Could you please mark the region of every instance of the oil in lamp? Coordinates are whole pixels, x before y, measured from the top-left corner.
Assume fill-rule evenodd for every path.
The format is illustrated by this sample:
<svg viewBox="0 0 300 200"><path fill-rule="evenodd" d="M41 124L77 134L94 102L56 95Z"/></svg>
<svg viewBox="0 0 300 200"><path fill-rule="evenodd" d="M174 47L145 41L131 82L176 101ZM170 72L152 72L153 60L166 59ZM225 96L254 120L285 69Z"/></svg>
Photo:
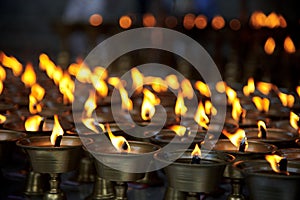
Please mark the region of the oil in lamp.
<svg viewBox="0 0 300 200"><path fill-rule="evenodd" d="M258 141L247 140L246 134L243 129L238 129L234 134L230 133L226 130L223 130L223 134L229 138L227 139L219 139L213 149L216 151L220 151L229 153L235 156L237 160L245 160L257 158L260 158L266 154L270 153L274 153L277 149L276 145L265 143ZM241 184L244 178L240 172L236 170L231 166L229 166L225 169L224 176L225 178L229 178L231 182L232 189L232 193L228 197L228 199L239 199L241 200L246 198L240 193L242 189Z"/></svg>
<svg viewBox="0 0 300 200"><path fill-rule="evenodd" d="M62 136L64 132L58 121L57 115L55 115L54 120L54 125L51 136L33 136L19 140L17 143L17 145L24 149L27 153L29 157L32 168L34 172L42 173L46 173L50 175L50 190L44 194L44 199L65 199L65 195L61 190L59 185L60 183L60 174L74 170L75 170L78 164L82 150L82 144L80 138L76 136Z"/></svg>
<svg viewBox="0 0 300 200"><path fill-rule="evenodd" d="M225 153L221 152L209 151L211 152L203 151L201 152L197 144L194 149L182 150L167 152L162 151L155 154L154 157L158 162L162 162L168 165L164 169L167 176L168 180L169 187L165 195L165 199L178 199L183 196L182 192L187 193L187 196L184 198L193 199L199 199L199 193L208 194L215 191L223 176L223 173L227 165L235 159L232 155Z"/></svg>
<svg viewBox="0 0 300 200"><path fill-rule="evenodd" d="M289 161L285 158L275 154L273 155L266 155L265 158L266 160L261 159L257 160L245 160L234 163L234 167L241 171L246 181L246 186L249 191L250 198L255 200L261 198L270 200L277 199L298 199L299 195L300 195L299 191L298 186L300 182L300 167L299 162L295 161Z"/></svg>
<svg viewBox="0 0 300 200"><path fill-rule="evenodd" d="M283 129L275 128L267 128L265 123L261 120L259 120L257 124L259 128L246 128L245 131L248 139L251 140L259 141L276 145L279 148L284 148L290 147L294 145L297 138L297 137L298 136L293 133Z"/></svg>
<svg viewBox="0 0 300 200"><path fill-rule="evenodd" d="M105 137L105 139L101 140L95 140L90 144L86 146L86 147L95 159L96 169L98 176L108 181L111 181L115 183L114 187L115 193L115 199L127 199L127 182L136 181L143 178L145 174L144 172L140 172L139 168L141 164L145 168L147 168L153 160L153 154L158 151L160 147L156 145L150 143L137 141L128 141L122 136L115 136L110 130L109 126L107 126L107 130L109 137L111 141L111 144L103 143L106 139L106 135L99 135L99 137Z"/></svg>

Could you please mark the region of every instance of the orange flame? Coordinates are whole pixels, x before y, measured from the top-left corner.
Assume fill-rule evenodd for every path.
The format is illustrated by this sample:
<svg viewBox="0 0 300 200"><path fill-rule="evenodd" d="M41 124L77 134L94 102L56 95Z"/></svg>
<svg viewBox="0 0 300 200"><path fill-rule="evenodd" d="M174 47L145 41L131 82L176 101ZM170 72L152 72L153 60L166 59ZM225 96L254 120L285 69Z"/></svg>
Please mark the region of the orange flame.
<svg viewBox="0 0 300 200"><path fill-rule="evenodd" d="M255 89L254 79L251 77L248 79L247 86L246 84L243 88L243 92L245 96L249 96L250 94L254 93Z"/></svg>
<svg viewBox="0 0 300 200"><path fill-rule="evenodd" d="M131 152L131 148L127 140L122 136L117 136L113 135L109 126L109 124L106 124L106 129L109 135L109 137L113 145L116 149L117 151L122 152L127 152L127 153ZM124 145L126 145L126 148L124 148Z"/></svg>
<svg viewBox="0 0 300 200"><path fill-rule="evenodd" d="M0 81L0 94L2 94L4 87L4 85L2 81Z"/></svg>
<svg viewBox="0 0 300 200"><path fill-rule="evenodd" d="M54 69L56 70L52 73L52 78L55 84L55 85L59 85L59 83L63 76L63 69L58 66Z"/></svg>
<svg viewBox="0 0 300 200"><path fill-rule="evenodd" d="M33 96L37 99L35 100L41 101L43 98L45 94L45 89L41 86L39 84L35 83L31 88L31 92L32 96Z"/></svg>
<svg viewBox="0 0 300 200"><path fill-rule="evenodd" d="M265 26L269 28L275 28L280 26L280 23L279 18L277 14L273 12L271 12L267 17L265 21Z"/></svg>
<svg viewBox="0 0 300 200"><path fill-rule="evenodd" d="M211 22L212 27L216 30L218 30L222 29L225 25L225 21L223 17L219 15L215 16L214 16Z"/></svg>
<svg viewBox="0 0 300 200"><path fill-rule="evenodd" d="M276 46L275 40L271 37L269 37L266 41L264 47L265 52L270 55L273 54L274 51Z"/></svg>
<svg viewBox="0 0 300 200"><path fill-rule="evenodd" d="M230 133L226 130L224 129L222 133L229 139L234 146L239 148L239 147L241 143L244 138L246 139L246 146L245 150L247 150L248 146L248 144L245 131L242 129L236 129L238 130L234 133Z"/></svg>
<svg viewBox="0 0 300 200"><path fill-rule="evenodd" d="M196 122L202 127L206 129L208 129L209 118L208 117L205 113L205 110L202 102L200 100L200 104L199 102L198 107L196 113L195 112L194 118L195 122Z"/></svg>
<svg viewBox="0 0 300 200"><path fill-rule="evenodd" d="M29 111L31 114L35 114L40 112L42 111L42 107L41 103L39 103L37 99L31 94L29 96Z"/></svg>
<svg viewBox="0 0 300 200"><path fill-rule="evenodd" d="M4 81L6 78L6 72L4 68L0 65L0 81Z"/></svg>
<svg viewBox="0 0 300 200"><path fill-rule="evenodd" d="M52 145L55 145L56 139L57 137L61 135L61 137L64 133L64 131L61 126L59 122L58 117L57 115L54 115L54 124L51 136L50 135L50 140Z"/></svg>
<svg viewBox="0 0 300 200"><path fill-rule="evenodd" d="M96 133L99 133L99 131L96 127L97 121L96 122L95 118L89 118L86 117L82 118L82 123L89 129ZM103 124L99 123L98 124L99 126L102 130L103 133L105 130L105 128Z"/></svg>
<svg viewBox="0 0 300 200"><path fill-rule="evenodd" d="M297 86L296 89L296 91L299 97L300 97L300 86Z"/></svg>
<svg viewBox="0 0 300 200"><path fill-rule="evenodd" d="M187 130L188 129L184 126L178 125L173 125L169 128L172 130L179 136L181 137L184 136ZM190 134L190 131L188 131L188 134Z"/></svg>
<svg viewBox="0 0 300 200"><path fill-rule="evenodd" d="M299 130L298 121L299 123L299 116L293 112L291 110L290 115L290 124L294 129Z"/></svg>
<svg viewBox="0 0 300 200"><path fill-rule="evenodd" d="M7 56L4 52L0 52L0 60L4 66L6 66L8 68L12 69L14 76L17 76L21 75L22 71L23 71L23 67L21 63L14 57L10 56Z"/></svg>
<svg viewBox="0 0 300 200"><path fill-rule="evenodd" d="M292 54L290 53L295 53L296 49L294 44L292 40L289 36L287 36L284 41L284 48L286 52Z"/></svg>
<svg viewBox="0 0 300 200"><path fill-rule="evenodd" d="M262 134L261 129L262 128L265 130L267 130L265 122L261 120L259 120L257 124L258 126L258 138L262 138Z"/></svg>
<svg viewBox="0 0 300 200"><path fill-rule="evenodd" d="M38 115L33 115L35 116L28 117L26 121L25 122L25 130L28 131L38 131L39 129L40 124L43 119L44 118Z"/></svg>
<svg viewBox="0 0 300 200"><path fill-rule="evenodd" d="M200 92L200 94L204 95L206 97L210 97L211 95L210 89L209 88L204 82L200 81L196 81L195 85L194 85L196 89Z"/></svg>
<svg viewBox="0 0 300 200"><path fill-rule="evenodd" d="M175 90L176 90L180 87L177 76L173 74L169 75L165 78L165 80L170 88L174 89Z"/></svg>
<svg viewBox="0 0 300 200"><path fill-rule="evenodd" d="M294 96L291 94L286 94L278 91L278 96L281 102L284 107L291 107L289 108L293 107L295 100Z"/></svg>
<svg viewBox="0 0 300 200"><path fill-rule="evenodd" d="M79 70L78 71L76 78L79 81L83 83L89 83L91 82L90 78L92 75L92 73L89 67L83 63L82 64Z"/></svg>
<svg viewBox="0 0 300 200"><path fill-rule="evenodd" d="M155 113L155 105L158 105L160 103L160 99L154 95L151 91L145 88L143 91L144 96L141 108L141 116L143 120L150 120L153 116Z"/></svg>
<svg viewBox="0 0 300 200"><path fill-rule="evenodd" d="M257 84L257 88L262 94L267 95L269 94L273 87L273 84L265 82L258 82Z"/></svg>
<svg viewBox="0 0 300 200"><path fill-rule="evenodd" d="M246 113L246 112L242 107L238 98L234 99L234 100L232 104L232 118L237 121L238 121L242 118L240 118L242 114Z"/></svg>
<svg viewBox="0 0 300 200"><path fill-rule="evenodd" d="M208 115L214 115L214 117L217 113L217 110L216 109L212 104L210 100L206 100L205 103L204 108L205 106L205 113Z"/></svg>
<svg viewBox="0 0 300 200"><path fill-rule="evenodd" d="M199 144L196 144L194 149L193 150L191 154L191 156L196 156L201 157L201 151L198 145Z"/></svg>
<svg viewBox="0 0 300 200"><path fill-rule="evenodd" d="M235 90L228 86L227 85L225 90L227 97L229 106L230 105L232 105L234 101L237 97L237 92Z"/></svg>
<svg viewBox="0 0 300 200"><path fill-rule="evenodd" d="M138 93L138 94L142 92L143 88L144 78L143 74L141 74L141 72L136 68L132 68L131 71L132 81L133 81L132 85L132 89Z"/></svg>
<svg viewBox="0 0 300 200"><path fill-rule="evenodd" d="M175 106L175 114L178 116L183 116L185 115L187 111L187 107L185 105L183 96L182 92L179 92L178 95Z"/></svg>
<svg viewBox="0 0 300 200"><path fill-rule="evenodd" d="M130 28L130 27L132 24L132 18L131 20L130 16L125 16L127 15L123 16L119 19L119 24L121 28L126 29Z"/></svg>
<svg viewBox="0 0 300 200"><path fill-rule="evenodd" d="M24 83L26 87L30 87L34 84L36 83L36 74L31 63L28 63L26 66L25 70L21 77L22 82Z"/></svg>
<svg viewBox="0 0 300 200"><path fill-rule="evenodd" d="M0 115L0 124L2 124L6 121L7 117L1 114Z"/></svg>
<svg viewBox="0 0 300 200"><path fill-rule="evenodd" d="M104 80L98 78L97 76L93 75L91 77L91 81L98 94L102 97L106 97L108 94L108 89L109 91L107 84Z"/></svg>
<svg viewBox="0 0 300 200"><path fill-rule="evenodd" d="M70 75L66 72L65 72L62 78L59 83L59 90L62 95L63 93L63 103L65 104L72 103L74 100L74 94L75 84L73 80L71 79Z"/></svg>
<svg viewBox="0 0 300 200"><path fill-rule="evenodd" d="M193 94L194 94L193 88L190 81L187 79L183 79L181 83L181 86L183 97L185 97L189 99L192 99L193 98Z"/></svg>
<svg viewBox="0 0 300 200"><path fill-rule="evenodd" d="M256 96L252 98L252 100L256 107L260 112L268 112L269 110L270 102L268 98L263 98Z"/></svg>
<svg viewBox="0 0 300 200"><path fill-rule="evenodd" d="M144 82L146 83L150 83L151 86L154 91L158 93L167 91L168 87L168 86L166 82L166 81L159 77L155 77L149 76L148 77L144 77Z"/></svg>
<svg viewBox="0 0 300 200"><path fill-rule="evenodd" d="M282 157L278 155L265 155L265 158L269 163L271 167L274 172L280 173L283 171L280 171L279 166L279 162L285 157ZM285 171L287 172L283 172L287 174L285 175L289 175L289 172Z"/></svg>
<svg viewBox="0 0 300 200"><path fill-rule="evenodd" d="M88 118L90 118L92 115L93 111L97 108L96 99L95 93L94 91L90 91L89 96L84 105L85 113Z"/></svg>
<svg viewBox="0 0 300 200"><path fill-rule="evenodd" d="M227 85L226 82L222 81L221 81L217 83L215 87L218 92L220 93L224 93L226 90Z"/></svg>
<svg viewBox="0 0 300 200"><path fill-rule="evenodd" d="M41 70L46 71L47 76L52 79L53 79L53 73L55 72L56 68L56 66L52 60L45 54L41 54L39 57L39 66Z"/></svg>
<svg viewBox="0 0 300 200"><path fill-rule="evenodd" d="M129 111L133 109L133 104L131 100L128 96L128 94L124 87L121 85L119 86L117 87L119 87L119 91L121 96L122 104L122 109Z"/></svg>

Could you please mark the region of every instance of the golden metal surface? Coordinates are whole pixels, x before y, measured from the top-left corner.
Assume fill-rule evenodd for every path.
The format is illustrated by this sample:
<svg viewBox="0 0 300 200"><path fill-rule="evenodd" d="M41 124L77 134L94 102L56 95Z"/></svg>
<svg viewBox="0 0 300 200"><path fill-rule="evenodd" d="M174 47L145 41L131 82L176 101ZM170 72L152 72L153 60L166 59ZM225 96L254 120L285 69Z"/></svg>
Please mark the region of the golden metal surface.
<svg viewBox="0 0 300 200"><path fill-rule="evenodd" d="M30 171L27 176L26 184L25 188L25 192L24 193L29 196L36 195L43 195L43 194L45 190L45 183L46 179L45 174L38 173L36 172Z"/></svg>
<svg viewBox="0 0 300 200"><path fill-rule="evenodd" d="M96 179L94 185L93 191L91 195L86 198L86 200L109 200L114 199L115 196L114 191L113 183L110 181L108 181L98 176L96 176Z"/></svg>

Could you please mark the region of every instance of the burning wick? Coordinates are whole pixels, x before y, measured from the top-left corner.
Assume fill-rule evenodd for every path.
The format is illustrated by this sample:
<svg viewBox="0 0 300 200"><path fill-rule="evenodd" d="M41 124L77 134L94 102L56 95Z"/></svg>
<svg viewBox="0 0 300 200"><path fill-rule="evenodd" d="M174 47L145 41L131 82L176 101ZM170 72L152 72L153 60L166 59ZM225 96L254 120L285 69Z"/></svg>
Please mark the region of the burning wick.
<svg viewBox="0 0 300 200"><path fill-rule="evenodd" d="M259 131L261 134L261 138L266 139L266 129L262 126L259 127Z"/></svg>
<svg viewBox="0 0 300 200"><path fill-rule="evenodd" d="M43 130L43 127L45 122L45 118L42 118L42 119L39 125L38 130L40 132L44 131Z"/></svg>
<svg viewBox="0 0 300 200"><path fill-rule="evenodd" d="M57 137L55 141L54 147L60 147L61 142L62 138L62 135L61 135L57 136Z"/></svg>
<svg viewBox="0 0 300 200"><path fill-rule="evenodd" d="M191 164L200 164L201 160L200 155L201 157L201 151L197 143L192 153L190 154L193 156L191 162Z"/></svg>
<svg viewBox="0 0 300 200"><path fill-rule="evenodd" d="M245 137L243 137L239 146L239 152L245 152L245 151L247 144L247 138Z"/></svg>
<svg viewBox="0 0 300 200"><path fill-rule="evenodd" d="M282 158L279 162L279 170L285 173L285 175L287 171L287 167L288 161L287 163L287 158Z"/></svg>
<svg viewBox="0 0 300 200"><path fill-rule="evenodd" d="M258 138L266 139L267 138L267 134L266 125L264 122L264 121L259 120L257 124L258 124Z"/></svg>

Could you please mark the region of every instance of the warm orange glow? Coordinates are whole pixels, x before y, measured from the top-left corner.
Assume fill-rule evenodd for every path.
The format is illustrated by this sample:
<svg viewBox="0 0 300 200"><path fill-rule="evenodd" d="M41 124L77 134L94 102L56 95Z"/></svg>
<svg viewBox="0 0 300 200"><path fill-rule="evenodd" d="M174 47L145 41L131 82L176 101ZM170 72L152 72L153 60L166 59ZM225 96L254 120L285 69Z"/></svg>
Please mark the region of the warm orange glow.
<svg viewBox="0 0 300 200"><path fill-rule="evenodd" d="M194 149L193 150L191 154L191 156L196 156L201 157L201 151L198 145L199 144L196 144Z"/></svg>
<svg viewBox="0 0 300 200"><path fill-rule="evenodd" d="M128 16L122 16L119 20L119 24L121 28L126 29L130 28L132 24L132 19Z"/></svg>
<svg viewBox="0 0 300 200"><path fill-rule="evenodd" d="M34 96L35 97L37 101L41 101L44 97L45 93L45 89L41 86L39 84L35 83L31 88L31 92L32 96Z"/></svg>
<svg viewBox="0 0 300 200"><path fill-rule="evenodd" d="M271 167L274 172L280 173L283 171L280 171L279 166L280 161L285 157L282 157L278 155L265 155L265 158L269 163ZM286 171L286 173L285 171L286 175L289 175L289 172Z"/></svg>
<svg viewBox="0 0 300 200"><path fill-rule="evenodd" d="M208 117L205 113L205 110L202 102L200 100L200 104L199 102L197 110L194 116L194 118L195 122L196 122L202 127L206 129L208 129L209 118Z"/></svg>
<svg viewBox="0 0 300 200"><path fill-rule="evenodd" d="M99 14L95 14L91 15L89 19L89 23L93 26L98 26L102 24L103 20L102 16Z"/></svg>
<svg viewBox="0 0 300 200"><path fill-rule="evenodd" d="M59 90L62 95L63 93L63 103L65 104L72 103L74 100L74 94L75 84L73 80L71 79L70 75L66 72L65 72L62 78L59 83Z"/></svg>
<svg viewBox="0 0 300 200"><path fill-rule="evenodd" d="M0 115L0 124L2 124L6 121L7 117L1 114Z"/></svg>
<svg viewBox="0 0 300 200"><path fill-rule="evenodd" d="M23 71L23 67L22 65L15 57L11 56L7 56L4 52L0 52L0 60L5 67L10 68L13 72L14 76L18 76L21 75L22 71Z"/></svg>
<svg viewBox="0 0 300 200"><path fill-rule="evenodd" d="M49 57L45 54L41 54L39 57L39 66L41 70L46 71L47 76L52 79L53 77L53 73L55 72L56 68L56 66L53 61L51 61Z"/></svg>
<svg viewBox="0 0 300 200"><path fill-rule="evenodd" d="M299 131L299 125L298 127L299 120L299 116L293 112L290 112L290 124L295 130Z"/></svg>
<svg viewBox="0 0 300 200"><path fill-rule="evenodd" d="M125 111L129 111L133 109L133 104L131 100L128 96L128 94L124 87L122 85L120 86L119 87L119 91L121 96L122 104L122 109L127 110Z"/></svg>
<svg viewBox="0 0 300 200"><path fill-rule="evenodd" d="M296 89L296 91L298 95L299 98L300 96L300 86L297 86Z"/></svg>
<svg viewBox="0 0 300 200"><path fill-rule="evenodd" d="M215 87L218 92L220 93L224 93L226 90L227 85L226 82L222 81L221 81L217 83Z"/></svg>
<svg viewBox="0 0 300 200"><path fill-rule="evenodd" d="M191 13L189 13L185 15L183 21L183 25L185 29L189 30L193 28L195 24L195 15Z"/></svg>
<svg viewBox="0 0 300 200"><path fill-rule="evenodd" d="M96 100L96 96L94 91L90 91L89 96L84 105L85 115L85 116L89 118L92 117L93 110L94 111L97 107Z"/></svg>
<svg viewBox="0 0 300 200"><path fill-rule="evenodd" d="M250 22L253 27L257 29L261 28L261 27L265 26L265 22L267 18L267 17L263 12L259 11L254 11L256 12L253 12L250 18Z"/></svg>
<svg viewBox="0 0 300 200"><path fill-rule="evenodd" d="M275 28L280 26L280 22L279 18L277 14L273 12L271 12L267 17L265 21L265 26L269 28Z"/></svg>
<svg viewBox="0 0 300 200"><path fill-rule="evenodd" d="M26 121L25 122L25 130L28 131L38 131L39 129L40 124L43 119L44 118L38 115L36 115L28 117Z"/></svg>
<svg viewBox="0 0 300 200"><path fill-rule="evenodd" d="M35 114L41 112L42 110L42 106L40 102L38 102L38 101L31 93L29 96L29 111L31 114Z"/></svg>
<svg viewBox="0 0 300 200"><path fill-rule="evenodd" d="M219 15L218 15L214 17L213 18L211 23L213 28L213 29L218 30L222 29L222 27L223 29L225 25L225 21L223 17Z"/></svg>
<svg viewBox="0 0 300 200"><path fill-rule="evenodd" d="M266 41L264 47L265 52L270 55L273 54L274 51L276 46L275 40L271 37L269 37Z"/></svg>
<svg viewBox="0 0 300 200"><path fill-rule="evenodd" d="M63 69L58 66L54 69L56 70L52 73L52 78L56 86L57 85L58 85L63 76Z"/></svg>
<svg viewBox="0 0 300 200"><path fill-rule="evenodd" d="M295 45L294 44L292 40L289 36L287 36L284 41L284 48L286 52L292 54L290 53L295 53L296 51Z"/></svg>
<svg viewBox="0 0 300 200"><path fill-rule="evenodd" d="M149 13L147 15L146 13L143 17L143 26L148 27L154 27L156 24L156 20L154 16L155 15L153 15Z"/></svg>
<svg viewBox="0 0 300 200"><path fill-rule="evenodd" d="M247 86L246 84L243 88L243 92L245 96L250 96L250 94L254 93L255 89L255 85L254 80L252 77L250 77L247 82Z"/></svg>
<svg viewBox="0 0 300 200"><path fill-rule="evenodd" d="M52 145L55 145L56 139L57 137L61 135L61 137L64 133L64 131L61 126L59 122L58 117L57 115L54 115L54 124L51 136L50 135L50 140Z"/></svg>
<svg viewBox="0 0 300 200"><path fill-rule="evenodd" d="M160 99L153 94L150 90L147 89L143 89L143 92L144 96L141 108L141 115L142 119L146 121L151 119L155 113L155 105L158 105L160 103Z"/></svg>
<svg viewBox="0 0 300 200"><path fill-rule="evenodd" d="M237 19L232 19L229 24L231 29L235 31L237 31L241 28L241 24L239 20Z"/></svg>
<svg viewBox="0 0 300 200"><path fill-rule="evenodd" d="M132 68L131 70L132 82L133 80L132 84L132 88L135 92L139 94L140 93L143 91L144 76L143 75L137 68Z"/></svg>
<svg viewBox="0 0 300 200"><path fill-rule="evenodd" d="M198 15L195 20L195 26L199 29L204 29L207 25L207 17L203 15Z"/></svg>
<svg viewBox="0 0 300 200"><path fill-rule="evenodd" d="M267 95L269 94L272 89L273 85L271 83L263 82L258 82L256 86L257 88L262 94Z"/></svg>
<svg viewBox="0 0 300 200"><path fill-rule="evenodd" d="M241 117L241 115L242 115L246 112L242 107L238 98L234 99L234 100L232 104L232 118L237 121L240 121ZM244 117L243 115L242 117Z"/></svg>
<svg viewBox="0 0 300 200"><path fill-rule="evenodd" d="M6 78L6 72L4 68L0 65L0 81L4 81Z"/></svg>
<svg viewBox="0 0 300 200"><path fill-rule="evenodd" d="M206 97L210 97L211 95L210 89L209 88L204 82L200 81L196 81L195 85L194 85L196 89L200 92L200 94L205 96Z"/></svg>
<svg viewBox="0 0 300 200"><path fill-rule="evenodd" d="M287 23L285 19L282 15L280 15L278 16L280 23L280 27L282 28L286 28L287 27Z"/></svg>
<svg viewBox="0 0 300 200"><path fill-rule="evenodd" d="M119 77L109 77L108 79L108 83L118 89L120 85L121 87L121 84L122 86L121 81Z"/></svg>
<svg viewBox="0 0 300 200"><path fill-rule="evenodd" d="M131 148L127 140L122 136L117 136L113 135L109 126L109 124L107 124L106 127L106 129L109 135L109 137L113 145L116 149L117 151L122 152L127 152L127 153L131 152Z"/></svg>
<svg viewBox="0 0 300 200"><path fill-rule="evenodd" d="M230 105L232 105L234 101L237 97L237 92L235 90L228 86L227 85L225 91L226 93L229 106Z"/></svg>
<svg viewBox="0 0 300 200"><path fill-rule="evenodd" d="M89 83L91 82L90 78L92 75L92 73L88 66L84 64L82 64L81 67L78 72L76 78L77 80L83 83Z"/></svg>
<svg viewBox="0 0 300 200"><path fill-rule="evenodd" d="M239 148L241 143L244 138L245 140L246 146L245 150L247 150L248 146L248 144L245 132L243 129L239 129L234 133L230 133L226 130L224 129L222 133L228 138L235 147Z"/></svg>
<svg viewBox="0 0 300 200"><path fill-rule="evenodd" d="M186 97L188 99L192 99L194 94L194 92L191 82L187 79L183 79L182 83L181 81L181 86L183 97Z"/></svg>
<svg viewBox="0 0 300 200"><path fill-rule="evenodd" d="M98 78L98 76L92 75L91 77L91 81L98 94L102 97L106 97L108 94L108 89L109 91L107 84L104 80Z"/></svg>
<svg viewBox="0 0 300 200"><path fill-rule="evenodd" d="M82 118L82 123L89 129L96 133L99 133L99 131L96 127L97 122L96 122L95 118ZM103 124L99 123L98 124L99 126L102 130L103 133L105 130L105 128Z"/></svg>
<svg viewBox="0 0 300 200"><path fill-rule="evenodd" d="M0 81L0 94L2 94L4 87L4 85L2 81Z"/></svg>
<svg viewBox="0 0 300 200"><path fill-rule="evenodd" d="M170 88L175 89L173 90L177 90L180 86L177 76L173 74L169 75L165 78L165 80Z"/></svg>
<svg viewBox="0 0 300 200"><path fill-rule="evenodd" d="M183 96L182 92L179 92L177 98L175 106L175 114L178 116L183 116L185 115L187 111L187 107L185 105Z"/></svg>
<svg viewBox="0 0 300 200"><path fill-rule="evenodd" d="M262 138L262 135L261 128L265 129L263 130L267 130L267 128L265 122L261 120L259 120L257 124L258 126L258 138Z"/></svg>
<svg viewBox="0 0 300 200"><path fill-rule="evenodd" d="M184 126L178 125L171 125L173 126L169 127L169 129L173 130L177 135L181 137L184 136L187 130L188 129ZM188 134L190 134L190 131L188 131Z"/></svg>
<svg viewBox="0 0 300 200"><path fill-rule="evenodd" d="M268 98L263 98L256 96L252 98L252 101L255 105L258 110L258 111L263 112L267 112L269 111L270 101Z"/></svg>
<svg viewBox="0 0 300 200"><path fill-rule="evenodd" d="M77 58L76 61L76 63L73 63L69 65L68 70L69 74L73 76L77 76L77 74L79 70L80 69L83 62L84 61L80 58Z"/></svg>
<svg viewBox="0 0 300 200"><path fill-rule="evenodd" d="M144 77L145 83L151 83L151 86L154 91L158 93L167 91L168 87L167 83L166 82L166 81L159 77L153 77L147 76L149 77Z"/></svg>
<svg viewBox="0 0 300 200"><path fill-rule="evenodd" d="M36 74L31 63L28 63L25 68L25 70L21 77L22 82L24 83L26 87L30 87L34 84L36 83Z"/></svg>
<svg viewBox="0 0 300 200"><path fill-rule="evenodd" d="M212 104L210 100L206 100L204 105L205 109L205 113L208 115L214 115L214 117L217 113L217 110L216 109Z"/></svg>
<svg viewBox="0 0 300 200"><path fill-rule="evenodd" d="M291 94L286 94L278 91L278 96L281 102L284 107L289 107L289 108L293 107L295 100L294 96Z"/></svg>
<svg viewBox="0 0 300 200"><path fill-rule="evenodd" d="M175 28L177 26L178 22L177 18L174 16L168 16L167 18L166 16L165 23L168 28Z"/></svg>

